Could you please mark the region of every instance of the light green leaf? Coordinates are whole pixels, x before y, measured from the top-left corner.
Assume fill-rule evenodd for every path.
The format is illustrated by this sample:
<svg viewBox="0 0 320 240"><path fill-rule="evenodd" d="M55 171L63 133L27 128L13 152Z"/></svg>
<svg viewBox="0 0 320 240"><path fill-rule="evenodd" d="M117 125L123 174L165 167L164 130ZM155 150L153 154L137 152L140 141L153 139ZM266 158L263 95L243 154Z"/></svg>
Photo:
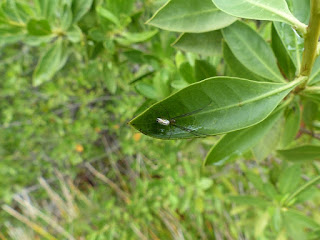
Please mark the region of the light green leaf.
<svg viewBox="0 0 320 240"><path fill-rule="evenodd" d="M223 164L234 159L242 154L258 143L259 140L263 138L263 137L272 127L279 118L282 112L280 111L273 114L266 119L260 123L248 128L230 133L221 138L219 142L214 146L211 149L207 155L205 162L206 165L212 164L219 165Z"/></svg>
<svg viewBox="0 0 320 240"><path fill-rule="evenodd" d="M97 13L102 17L113 23L117 26L120 26L121 25L120 21L112 12L107 9L104 8L100 6L99 5L96 9Z"/></svg>
<svg viewBox="0 0 320 240"><path fill-rule="evenodd" d="M61 23L62 29L67 30L71 27L73 19L72 11L71 6L70 6L66 4L65 4L63 8L62 16L61 19Z"/></svg>
<svg viewBox="0 0 320 240"><path fill-rule="evenodd" d="M295 164L293 165L288 167L281 172L278 183L278 188L281 193L284 194L290 193L297 188L301 180L301 168L299 164Z"/></svg>
<svg viewBox="0 0 320 240"><path fill-rule="evenodd" d="M296 71L296 67L292 59L291 58L286 45L284 44L283 40L280 36L281 33L278 32L274 24L273 23L272 28L272 47L275 54L277 58L279 66L282 70L287 79L292 80L295 76Z"/></svg>
<svg viewBox="0 0 320 240"><path fill-rule="evenodd" d="M76 25L71 26L67 32L67 37L71 42L76 43L81 41L82 33L81 29Z"/></svg>
<svg viewBox="0 0 320 240"><path fill-rule="evenodd" d="M24 31L20 28L7 26L2 26L4 27L0 27L0 46L6 44L10 44L15 43L21 40L25 37L25 35Z"/></svg>
<svg viewBox="0 0 320 240"><path fill-rule="evenodd" d="M270 155L277 147L279 143L282 131L283 119L281 118L274 123L272 128L265 134L253 148L252 150L254 155L258 161L262 161Z"/></svg>
<svg viewBox="0 0 320 240"><path fill-rule="evenodd" d="M28 22L27 27L28 32L30 35L37 36L42 36L49 35L52 33L51 28L49 23L46 19L38 20L34 19L30 19Z"/></svg>
<svg viewBox="0 0 320 240"><path fill-rule="evenodd" d="M285 0L227 0L229 1L223 0L212 0L215 5L220 9L225 12L231 15L238 17L252 19L263 20L278 21L287 23L294 26L304 32L306 31L306 25L302 23L292 15L292 14L289 10Z"/></svg>
<svg viewBox="0 0 320 240"><path fill-rule="evenodd" d="M154 30L152 31L146 31L139 33L135 33L125 32L121 34L122 38L118 38L115 40L122 44L127 45L129 45L135 43L144 42L149 40L153 37L158 33L158 30Z"/></svg>
<svg viewBox="0 0 320 240"><path fill-rule="evenodd" d="M306 24L308 24L310 15L310 0L286 0L290 10L297 19Z"/></svg>
<svg viewBox="0 0 320 240"><path fill-rule="evenodd" d="M75 23L77 22L90 10L93 0L73 0L72 5L73 19L73 23Z"/></svg>
<svg viewBox="0 0 320 240"><path fill-rule="evenodd" d="M210 31L212 32L200 33L185 33L181 34L179 38L174 42L172 46L183 51L197 53L206 56L211 56L219 54L221 51L221 44L222 36L220 31Z"/></svg>
<svg viewBox="0 0 320 240"><path fill-rule="evenodd" d="M33 74L33 84L34 86L38 86L45 82L46 81L50 80L58 70L62 67L61 64L62 59L64 59L63 54L63 48L61 39L59 39L49 48L47 50L43 55L39 61L37 66Z"/></svg>
<svg viewBox="0 0 320 240"><path fill-rule="evenodd" d="M223 29L222 33L228 45L232 52L241 63L247 68L251 71L260 76L269 79L274 82L284 82L283 78L277 66L276 59L270 47L260 35L247 25L241 22L236 22L227 28Z"/></svg>
<svg viewBox="0 0 320 240"><path fill-rule="evenodd" d="M285 111L285 120L284 129L281 141L281 147L283 148L288 146L295 138L300 128L301 115L299 103L297 101Z"/></svg>
<svg viewBox="0 0 320 240"><path fill-rule="evenodd" d="M257 124L266 118L276 107L280 102L297 84L301 83L302 80L298 79L287 84L258 82L236 78L224 77L214 77L191 85L181 90L164 100L154 105L129 123L145 134L153 137L165 139L171 139L197 137L203 137L207 135L213 135L225 133L242 129ZM173 124L165 126L158 123L156 118L161 118L171 120Z"/></svg>
<svg viewBox="0 0 320 240"><path fill-rule="evenodd" d="M300 161L305 161L320 160L320 146L314 145L305 145L303 146L295 147L287 149L279 150L277 151L281 158L285 159L285 160L297 162Z"/></svg>
<svg viewBox="0 0 320 240"><path fill-rule="evenodd" d="M195 33L206 32L215 30L223 28L229 25L237 19L224 13L214 6L211 0L187 0L189 1L181 0L171 0L156 12L156 13L147 23L165 30L180 32L191 32Z"/></svg>
<svg viewBox="0 0 320 240"><path fill-rule="evenodd" d="M144 96L150 99L154 99L156 100L158 99L158 95L156 91L152 85L147 83L142 82L138 82L135 87L138 92Z"/></svg>
<svg viewBox="0 0 320 240"><path fill-rule="evenodd" d="M37 10L39 16L48 20L48 19L52 20L50 19L54 18L55 12L57 8L58 1L46 0L35 0L35 6Z"/></svg>

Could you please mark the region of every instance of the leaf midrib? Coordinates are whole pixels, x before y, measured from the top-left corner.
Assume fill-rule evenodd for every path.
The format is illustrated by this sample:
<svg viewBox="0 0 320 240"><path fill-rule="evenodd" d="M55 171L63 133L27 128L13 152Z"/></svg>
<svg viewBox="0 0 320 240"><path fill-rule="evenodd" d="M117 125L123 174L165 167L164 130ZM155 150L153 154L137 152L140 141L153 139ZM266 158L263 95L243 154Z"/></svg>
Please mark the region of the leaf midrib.
<svg viewBox="0 0 320 240"><path fill-rule="evenodd" d="M266 68L276 79L281 80L282 83L283 81L283 80L277 73L273 71L273 69L269 67L269 65L263 60L265 59L260 58L260 57L254 50L242 37L242 35L239 35L237 32L230 28L229 30L231 30L236 36L247 48L253 54ZM262 75L256 72L255 73L260 76ZM265 77L267 76L263 76L261 77ZM270 78L268 77L267 77L268 79ZM271 78L270 80L272 80Z"/></svg>
<svg viewBox="0 0 320 240"><path fill-rule="evenodd" d="M238 103L233 104L226 106L221 107L210 110L200 112L194 115L210 114L221 110L225 110L230 109L236 107L238 107L255 102L271 96L275 95L291 88L300 83L300 81L293 81L289 83L284 85L282 84L284 86L279 88L253 98L248 99L240 103ZM278 84L280 85L280 83ZM240 104L240 106L238 105Z"/></svg>

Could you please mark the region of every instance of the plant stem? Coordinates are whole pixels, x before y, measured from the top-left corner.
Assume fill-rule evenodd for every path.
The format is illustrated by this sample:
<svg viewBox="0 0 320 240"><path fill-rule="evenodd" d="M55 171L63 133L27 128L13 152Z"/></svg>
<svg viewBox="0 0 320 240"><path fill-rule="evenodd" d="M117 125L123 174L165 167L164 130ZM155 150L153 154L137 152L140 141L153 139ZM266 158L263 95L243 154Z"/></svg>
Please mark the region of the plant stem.
<svg viewBox="0 0 320 240"><path fill-rule="evenodd" d="M308 182L306 184L302 186L298 189L292 194L289 196L285 202L285 204L289 203L289 202L301 193L306 190L310 187L315 184L319 181L320 181L320 176L318 176Z"/></svg>
<svg viewBox="0 0 320 240"><path fill-rule="evenodd" d="M300 76L309 76L311 72L314 63L317 55L317 51L318 41L320 33L320 0L311 0L311 7L310 20L305 37L305 51L304 49L300 72ZM308 78L302 85L300 88L304 89L308 82Z"/></svg>

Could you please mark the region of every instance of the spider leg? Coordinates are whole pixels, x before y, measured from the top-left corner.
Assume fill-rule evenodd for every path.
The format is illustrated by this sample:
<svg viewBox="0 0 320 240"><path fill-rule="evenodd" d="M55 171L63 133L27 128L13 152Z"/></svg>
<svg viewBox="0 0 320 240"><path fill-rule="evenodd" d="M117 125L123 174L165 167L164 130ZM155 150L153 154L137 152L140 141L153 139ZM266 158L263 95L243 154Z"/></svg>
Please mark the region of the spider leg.
<svg viewBox="0 0 320 240"><path fill-rule="evenodd" d="M200 137L211 136L206 134L195 132L197 131L184 127L179 125L173 124L173 126L177 127L196 136L199 137Z"/></svg>
<svg viewBox="0 0 320 240"><path fill-rule="evenodd" d="M208 104L201 108L187 113L177 116L171 119L176 119L192 115L198 112L200 112L207 107L212 103L212 99Z"/></svg>

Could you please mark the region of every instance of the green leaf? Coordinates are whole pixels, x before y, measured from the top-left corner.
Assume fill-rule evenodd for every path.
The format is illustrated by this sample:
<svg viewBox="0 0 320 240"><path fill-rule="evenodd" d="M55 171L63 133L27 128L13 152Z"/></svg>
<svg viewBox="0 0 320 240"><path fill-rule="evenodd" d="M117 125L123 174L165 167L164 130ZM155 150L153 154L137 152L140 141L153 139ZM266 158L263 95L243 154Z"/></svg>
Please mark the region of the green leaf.
<svg viewBox="0 0 320 240"><path fill-rule="evenodd" d="M278 183L278 188L281 193L284 194L290 193L297 188L301 180L301 168L299 164L295 164L293 165L288 167L281 172Z"/></svg>
<svg viewBox="0 0 320 240"><path fill-rule="evenodd" d="M196 80L194 74L194 70L193 68L189 62L186 61L181 64L180 64L179 68L179 72L182 77L186 82L191 84L192 83L196 82Z"/></svg>
<svg viewBox="0 0 320 240"><path fill-rule="evenodd" d="M216 71L213 65L208 62L209 61L203 60L196 60L195 63L195 75L196 81L201 81L199 80L207 79L207 78L216 76Z"/></svg>
<svg viewBox="0 0 320 240"><path fill-rule="evenodd" d="M144 96L150 99L154 99L156 100L158 99L158 95L156 91L152 85L147 83L142 82L138 82L135 87L138 92Z"/></svg>
<svg viewBox="0 0 320 240"><path fill-rule="evenodd" d="M38 86L45 82L50 80L58 70L62 67L61 64L63 57L63 52L62 48L63 48L61 39L59 39L49 48L47 50L42 56L38 63L38 64L33 74L33 84L34 86Z"/></svg>
<svg viewBox="0 0 320 240"><path fill-rule="evenodd" d="M242 78L259 81L269 81L271 80L265 79L259 76L252 72L241 63L234 55L227 44L224 41L223 43L223 56L226 64L228 68L228 74L232 76L233 77L237 77Z"/></svg>
<svg viewBox="0 0 320 240"><path fill-rule="evenodd" d="M77 22L90 10L93 0L73 0L72 5L73 19L73 23L75 23Z"/></svg>
<svg viewBox="0 0 320 240"><path fill-rule="evenodd" d="M50 20L54 18L55 12L57 8L58 1L46 0L35 0L35 6L40 17L44 18L48 20L50 19Z"/></svg>
<svg viewBox="0 0 320 240"><path fill-rule="evenodd" d="M105 63L103 66L103 78L107 88L110 92L110 93L115 94L116 90L117 90L117 86L116 79L112 72L112 64L110 63Z"/></svg>
<svg viewBox="0 0 320 240"><path fill-rule="evenodd" d="M172 46L183 51L197 53L206 56L211 56L219 54L221 51L221 44L222 36L220 31L210 31L212 32L200 33L185 33L181 34L179 38L174 42Z"/></svg>
<svg viewBox="0 0 320 240"><path fill-rule="evenodd" d="M306 28L306 26L293 16L289 10L285 0L258 0L260 1L254 0L227 0L229 1L221 0L212 0L215 5L220 9L225 12L231 15L238 17L252 19L263 20L278 21L290 24L295 26L300 29L304 32Z"/></svg>
<svg viewBox="0 0 320 240"><path fill-rule="evenodd" d="M276 59L273 52L271 48L260 35L247 25L243 23L238 21L222 31L224 38L232 52L236 57L245 67L249 69L256 74L260 76L268 79L274 82L284 82L283 78L277 66Z"/></svg>
<svg viewBox="0 0 320 240"><path fill-rule="evenodd" d="M266 133L252 149L253 153L257 160L262 161L270 155L277 147L279 143L282 131L281 132L282 128L283 119L281 118L274 123L272 128Z"/></svg>
<svg viewBox="0 0 320 240"><path fill-rule="evenodd" d="M49 35L52 33L51 28L49 23L46 19L38 20L34 19L30 19L28 22L27 27L28 32L30 35L37 36L42 36Z"/></svg>
<svg viewBox="0 0 320 240"><path fill-rule="evenodd" d="M231 196L229 197L230 201L231 201L237 204L245 205L249 205L253 207L265 208L271 206L271 203L268 201L262 198L249 196Z"/></svg>
<svg viewBox="0 0 320 240"><path fill-rule="evenodd" d="M272 127L279 118L282 112L280 111L273 114L263 121L251 127L241 130L230 133L221 138L219 142L214 146L211 149L207 155L205 162L206 165L212 164L219 165L223 164L234 159L245 152L258 143L258 142Z"/></svg>
<svg viewBox="0 0 320 240"><path fill-rule="evenodd" d="M198 136L214 135L239 130L257 124L266 118L276 107L279 103L297 84L302 83L300 79L287 84L258 82L236 78L224 77L215 77L191 85L181 90L164 100L154 105L129 123L145 134L156 138L167 139L188 138ZM166 126L162 125L157 122L157 118L162 118L172 120L176 123Z"/></svg>
<svg viewBox="0 0 320 240"><path fill-rule="evenodd" d="M23 39L24 39L25 35L24 31L22 31L22 29L17 27L5 26L1 26L0 29L0 46L6 44L10 44L15 43Z"/></svg>
<svg viewBox="0 0 320 240"><path fill-rule="evenodd" d="M65 4L63 8L62 16L61 19L61 23L62 29L67 30L71 27L73 19L71 6L70 6L67 4Z"/></svg>
<svg viewBox="0 0 320 240"><path fill-rule="evenodd" d="M320 228L320 225L315 221L309 217L295 210L286 210L288 211L283 211L283 214L286 219L287 222L298 223L297 225L301 228L316 229Z"/></svg>
<svg viewBox="0 0 320 240"><path fill-rule="evenodd" d="M72 42L75 43L79 42L81 41L82 33L81 29L76 25L72 25L74 26L70 27L66 34L68 39Z"/></svg>
<svg viewBox="0 0 320 240"><path fill-rule="evenodd" d="M107 9L104 8L100 6L99 5L96 9L96 10L98 14L99 15L105 19L106 19L111 22L115 24L116 26L120 26L121 25L120 21L112 12Z"/></svg>
<svg viewBox="0 0 320 240"><path fill-rule="evenodd" d="M317 119L319 111L319 105L317 104L313 101L307 100L303 107L303 115L302 113L303 120L306 126L307 126L312 129L313 127L313 122Z"/></svg>
<svg viewBox="0 0 320 240"><path fill-rule="evenodd" d="M290 80L291 80L295 77L296 69L296 68L285 45L280 37L280 34L275 27L275 23L272 26L272 47L275 54L277 58L279 66L282 70L285 76Z"/></svg>
<svg viewBox="0 0 320 240"><path fill-rule="evenodd" d="M282 158L289 161L296 161L294 162L301 161L305 161L320 160L320 146L314 145L303 145L305 146L300 146L287 149L279 150L277 151L281 158Z"/></svg>
<svg viewBox="0 0 320 240"><path fill-rule="evenodd" d="M296 100L293 105L288 108L285 113L285 120L284 129L281 141L281 144L282 148L283 148L289 145L295 138L300 128L301 116L300 108L299 104Z"/></svg>
<svg viewBox="0 0 320 240"><path fill-rule="evenodd" d="M312 70L308 84L309 85L313 85L319 82L320 82L320 57L317 57L312 69Z"/></svg>
<svg viewBox="0 0 320 240"><path fill-rule="evenodd" d="M180 32L191 32L195 33L206 32L215 30L223 28L233 23L236 19L224 13L217 8L212 4L211 0L187 0L189 1L181 0L170 0L160 9L156 13L147 23L165 30Z"/></svg>
<svg viewBox="0 0 320 240"><path fill-rule="evenodd" d="M254 186L258 191L263 192L264 184L264 183L259 175L256 174L251 172L247 172L246 175L249 180Z"/></svg>
<svg viewBox="0 0 320 240"><path fill-rule="evenodd" d="M155 30L151 31L146 31L139 33L133 33L125 32L121 34L122 38L117 38L116 41L120 43L125 45L129 45L135 43L144 42L149 40L153 37L158 33L158 30Z"/></svg>
<svg viewBox="0 0 320 240"><path fill-rule="evenodd" d="M289 25L284 23L275 22L274 21L273 26L281 41L281 42L285 48L286 51L289 55L292 60L294 65L296 69L300 69L302 53L304 49L304 39L298 35L296 31Z"/></svg>
<svg viewBox="0 0 320 240"><path fill-rule="evenodd" d="M306 24L308 24L310 15L310 0L286 0L290 10L297 19Z"/></svg>

